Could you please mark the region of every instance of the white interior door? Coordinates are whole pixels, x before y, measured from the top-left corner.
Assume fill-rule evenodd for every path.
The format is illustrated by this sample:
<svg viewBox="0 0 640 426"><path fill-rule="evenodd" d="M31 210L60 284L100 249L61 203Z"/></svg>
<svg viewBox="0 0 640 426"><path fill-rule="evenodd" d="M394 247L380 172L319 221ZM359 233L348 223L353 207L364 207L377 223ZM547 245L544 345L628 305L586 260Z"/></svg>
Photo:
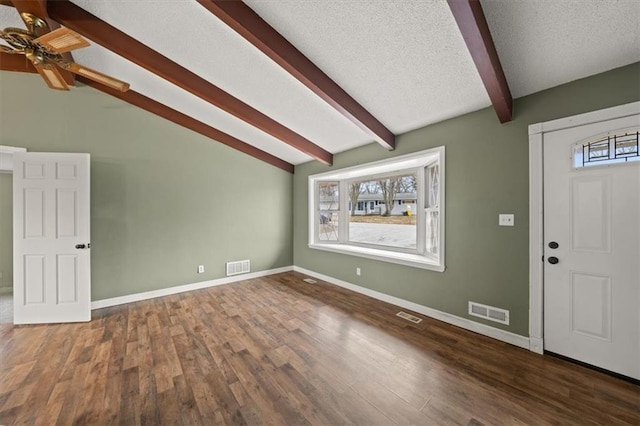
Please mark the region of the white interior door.
<svg viewBox="0 0 640 426"><path fill-rule="evenodd" d="M640 380L640 161L580 167L573 167L573 149L602 136L617 134L621 131L640 128L640 115L628 117L545 133L543 143L544 161L544 345L546 350Z"/></svg>
<svg viewBox="0 0 640 426"><path fill-rule="evenodd" d="M47 153L15 153L14 158L13 191L14 223L14 324L22 324L89 321L91 317L90 308L90 281L89 154Z"/></svg>

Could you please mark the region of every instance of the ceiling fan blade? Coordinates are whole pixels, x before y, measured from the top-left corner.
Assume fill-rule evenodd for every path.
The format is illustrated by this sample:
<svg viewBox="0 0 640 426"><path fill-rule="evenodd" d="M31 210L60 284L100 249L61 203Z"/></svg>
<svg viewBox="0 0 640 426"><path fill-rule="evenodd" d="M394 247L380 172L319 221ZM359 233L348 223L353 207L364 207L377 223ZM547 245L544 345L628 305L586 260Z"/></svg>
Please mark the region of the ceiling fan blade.
<svg viewBox="0 0 640 426"><path fill-rule="evenodd" d="M76 74L80 75L97 82L122 92L126 92L129 88L131 86L127 83L97 71L79 64L71 62L63 65L64 68Z"/></svg>
<svg viewBox="0 0 640 426"><path fill-rule="evenodd" d="M64 53L81 48L89 46L91 44L81 36L75 32L66 28L62 27L43 35L34 40L34 41L43 45L58 53Z"/></svg>
<svg viewBox="0 0 640 426"><path fill-rule="evenodd" d="M49 87L56 90L69 90L68 86L61 74L55 66L50 66L39 64L34 64L34 66L38 72L43 78Z"/></svg>

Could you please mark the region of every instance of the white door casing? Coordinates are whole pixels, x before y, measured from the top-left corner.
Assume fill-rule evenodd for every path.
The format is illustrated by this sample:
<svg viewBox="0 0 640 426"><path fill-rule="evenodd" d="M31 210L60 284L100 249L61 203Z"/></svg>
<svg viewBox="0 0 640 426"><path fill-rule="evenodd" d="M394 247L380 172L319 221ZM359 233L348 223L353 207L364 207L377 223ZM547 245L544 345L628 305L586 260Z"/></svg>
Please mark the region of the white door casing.
<svg viewBox="0 0 640 426"><path fill-rule="evenodd" d="M27 324L89 321L91 317L90 308L90 279L89 154L63 153L28 153L14 153L13 199L14 257L14 324Z"/></svg>
<svg viewBox="0 0 640 426"><path fill-rule="evenodd" d="M640 126L640 114L543 133L544 189L544 197L544 349L640 380L640 162L577 168L572 167L572 149L576 144L592 140L598 136ZM549 259L553 256L560 260L557 264L550 264ZM560 246L555 249L548 247L553 240Z"/></svg>

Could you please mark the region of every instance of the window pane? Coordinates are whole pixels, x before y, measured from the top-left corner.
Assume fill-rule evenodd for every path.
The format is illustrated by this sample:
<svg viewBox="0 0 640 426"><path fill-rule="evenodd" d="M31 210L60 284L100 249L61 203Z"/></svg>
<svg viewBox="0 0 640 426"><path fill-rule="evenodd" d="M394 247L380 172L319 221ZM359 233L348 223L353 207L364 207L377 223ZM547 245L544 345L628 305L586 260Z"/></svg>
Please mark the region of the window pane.
<svg viewBox="0 0 640 426"><path fill-rule="evenodd" d="M439 211L427 210L426 215L426 221L427 219L426 228L426 252L432 255L437 256L439 251L438 249L439 227Z"/></svg>
<svg viewBox="0 0 640 426"><path fill-rule="evenodd" d="M640 155L639 150L638 133L634 134L627 134L619 137L615 136L615 148L616 150L615 155L617 159L619 157L636 156Z"/></svg>
<svg viewBox="0 0 640 426"><path fill-rule="evenodd" d="M339 217L339 212L329 211L319 211L319 222L318 237L320 241L338 241Z"/></svg>
<svg viewBox="0 0 640 426"><path fill-rule="evenodd" d="M432 208L437 208L440 202L439 185L439 165L437 164L427 168L428 195L427 207Z"/></svg>
<svg viewBox="0 0 640 426"><path fill-rule="evenodd" d="M594 143L590 144L588 148L588 157L589 161L595 161L603 159L606 159L610 158L609 149L609 140L604 140Z"/></svg>
<svg viewBox="0 0 640 426"><path fill-rule="evenodd" d="M319 210L330 210L335 211L339 210L339 182L319 182L319 193L320 197L319 202Z"/></svg>
<svg viewBox="0 0 640 426"><path fill-rule="evenodd" d="M409 174L380 179L355 182L349 185L349 197L353 208L349 213L349 241L359 243L371 245L379 245L410 249L416 249L417 231L416 232L415 201L417 197L416 187L417 183L415 174Z"/></svg>

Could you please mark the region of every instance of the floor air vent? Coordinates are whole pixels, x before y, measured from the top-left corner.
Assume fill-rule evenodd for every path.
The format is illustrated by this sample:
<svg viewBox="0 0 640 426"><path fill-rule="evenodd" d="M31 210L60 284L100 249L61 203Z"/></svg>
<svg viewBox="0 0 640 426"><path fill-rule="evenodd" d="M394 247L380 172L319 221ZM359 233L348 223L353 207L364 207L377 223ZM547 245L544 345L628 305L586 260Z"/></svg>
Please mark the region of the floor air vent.
<svg viewBox="0 0 640 426"><path fill-rule="evenodd" d="M469 315L479 317L504 324L509 325L509 311L502 309L489 306L469 301L468 303Z"/></svg>
<svg viewBox="0 0 640 426"><path fill-rule="evenodd" d="M401 311L396 314L396 316L397 316L417 324L418 322L419 324L422 320L422 319L415 316L402 311Z"/></svg>
<svg viewBox="0 0 640 426"><path fill-rule="evenodd" d="M317 283L317 281L311 278L307 278L303 279L303 281L309 284L313 284Z"/></svg>
<svg viewBox="0 0 640 426"><path fill-rule="evenodd" d="M243 261L226 262L226 276L230 276L240 274L246 273L250 272L250 260L241 260Z"/></svg>

